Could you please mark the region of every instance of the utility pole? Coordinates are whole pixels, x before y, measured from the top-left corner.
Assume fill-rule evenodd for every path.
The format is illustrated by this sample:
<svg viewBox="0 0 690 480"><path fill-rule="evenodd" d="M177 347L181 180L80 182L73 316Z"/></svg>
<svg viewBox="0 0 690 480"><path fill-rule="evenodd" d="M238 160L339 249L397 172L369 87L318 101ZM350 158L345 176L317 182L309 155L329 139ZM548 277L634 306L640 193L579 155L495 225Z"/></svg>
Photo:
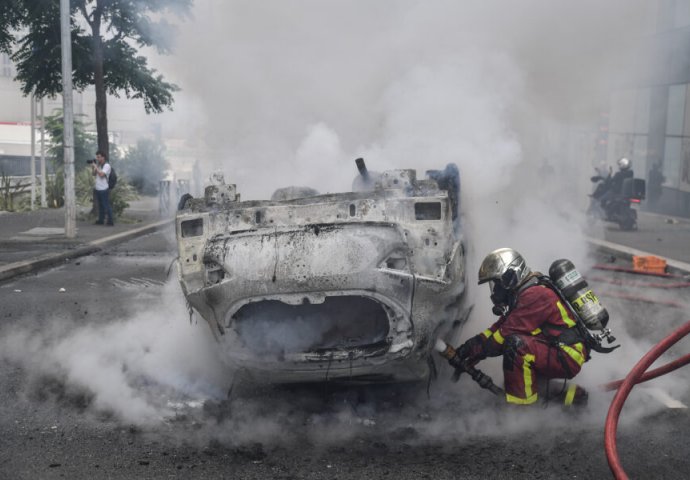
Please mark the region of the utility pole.
<svg viewBox="0 0 690 480"><path fill-rule="evenodd" d="M45 134L44 111L44 100L43 96L40 100L40 115L41 119L40 142L41 147L40 151L41 159L41 207L45 208L47 207L46 188L47 179L46 174L45 141Z"/></svg>
<svg viewBox="0 0 690 480"><path fill-rule="evenodd" d="M64 129L63 133L64 149L64 178L65 214L65 234L67 238L76 238L76 210L75 187L74 152L73 109L72 64L71 45L70 4L69 0L60 0L62 75L63 93Z"/></svg>
<svg viewBox="0 0 690 480"><path fill-rule="evenodd" d="M35 137L36 115L36 103L34 94L32 93L30 98L31 106L30 110L31 126L31 131L30 135L31 143L31 163L30 167L31 183L31 210L35 210L36 196L36 176L35 153L35 143L36 139Z"/></svg>

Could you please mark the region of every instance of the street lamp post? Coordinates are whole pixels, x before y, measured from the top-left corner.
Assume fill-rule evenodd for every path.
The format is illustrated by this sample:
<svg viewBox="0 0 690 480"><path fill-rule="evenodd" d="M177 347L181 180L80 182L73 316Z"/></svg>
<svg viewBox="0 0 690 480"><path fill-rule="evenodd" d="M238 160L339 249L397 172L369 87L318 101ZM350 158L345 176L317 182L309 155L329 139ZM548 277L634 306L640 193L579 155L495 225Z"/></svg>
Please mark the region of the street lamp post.
<svg viewBox="0 0 690 480"><path fill-rule="evenodd" d="M63 139L64 145L64 175L65 213L65 234L67 238L76 238L76 210L75 187L74 152L73 111L72 64L71 46L70 9L69 0L60 0L62 64L63 101L64 123Z"/></svg>
<svg viewBox="0 0 690 480"><path fill-rule="evenodd" d="M31 210L35 210L36 198L36 180L35 149L36 137L35 139L36 116L36 101L35 96L32 92L30 99L31 103L30 113L31 121L31 131L30 135L31 147L31 163L30 167L31 183Z"/></svg>
<svg viewBox="0 0 690 480"><path fill-rule="evenodd" d="M41 119L40 142L41 147L40 148L41 161L40 165L41 173L41 207L45 208L47 207L46 188L46 169L45 146L45 133L44 110L44 101L43 96L40 100L40 115Z"/></svg>

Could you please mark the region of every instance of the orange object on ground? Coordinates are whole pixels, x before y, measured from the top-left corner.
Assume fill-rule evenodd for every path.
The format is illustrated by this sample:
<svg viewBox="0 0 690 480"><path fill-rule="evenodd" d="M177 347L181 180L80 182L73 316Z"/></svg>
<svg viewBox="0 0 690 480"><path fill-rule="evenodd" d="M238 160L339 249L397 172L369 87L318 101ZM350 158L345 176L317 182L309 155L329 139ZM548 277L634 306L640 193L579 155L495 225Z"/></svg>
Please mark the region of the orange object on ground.
<svg viewBox="0 0 690 480"><path fill-rule="evenodd" d="M655 256L633 256L633 269L637 271L653 273L665 273L667 264L666 260Z"/></svg>

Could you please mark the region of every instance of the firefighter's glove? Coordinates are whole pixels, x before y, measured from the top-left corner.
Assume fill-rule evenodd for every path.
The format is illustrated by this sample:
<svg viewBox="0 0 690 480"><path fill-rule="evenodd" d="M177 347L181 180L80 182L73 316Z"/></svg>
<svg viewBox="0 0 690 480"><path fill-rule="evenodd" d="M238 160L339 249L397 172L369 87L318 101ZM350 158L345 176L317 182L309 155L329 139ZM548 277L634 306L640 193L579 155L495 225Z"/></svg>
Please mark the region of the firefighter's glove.
<svg viewBox="0 0 690 480"><path fill-rule="evenodd" d="M483 345L482 338L478 335L470 339L457 348L455 357L448 362L455 368L460 368L464 365L475 366L478 362L486 357L483 350Z"/></svg>

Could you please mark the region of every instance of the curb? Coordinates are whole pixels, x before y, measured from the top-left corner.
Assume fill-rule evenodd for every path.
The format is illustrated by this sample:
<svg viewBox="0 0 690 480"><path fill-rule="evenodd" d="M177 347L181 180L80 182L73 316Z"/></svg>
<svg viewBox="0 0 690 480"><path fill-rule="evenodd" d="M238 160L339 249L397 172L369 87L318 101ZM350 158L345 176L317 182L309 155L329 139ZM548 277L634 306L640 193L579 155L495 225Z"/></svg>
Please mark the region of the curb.
<svg viewBox="0 0 690 480"><path fill-rule="evenodd" d="M19 275L30 273L43 269L48 268L75 258L92 254L109 246L124 242L134 238L154 232L173 223L174 219L166 219L130 230L105 237L90 242L74 249L58 253L52 253L39 256L30 260L20 261L5 265L0 267L0 283Z"/></svg>
<svg viewBox="0 0 690 480"><path fill-rule="evenodd" d="M633 256L655 256L660 257L660 255L640 250L603 240L586 237L586 241L600 250L609 253L631 260ZM681 261L670 259L664 257L667 263L667 267L670 272L675 273L690 275L690 264Z"/></svg>

